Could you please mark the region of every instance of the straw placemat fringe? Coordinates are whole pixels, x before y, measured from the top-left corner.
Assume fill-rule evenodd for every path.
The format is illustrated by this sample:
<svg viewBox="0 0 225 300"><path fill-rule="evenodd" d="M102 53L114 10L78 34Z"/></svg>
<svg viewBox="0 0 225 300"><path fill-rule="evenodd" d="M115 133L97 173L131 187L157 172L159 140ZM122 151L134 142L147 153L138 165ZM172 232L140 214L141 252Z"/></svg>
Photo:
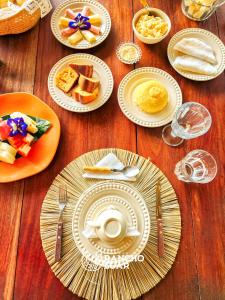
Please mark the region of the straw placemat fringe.
<svg viewBox="0 0 225 300"><path fill-rule="evenodd" d="M165 175L153 164L148 160L138 155L128 151L119 149L100 149L84 154L72 162L56 177L48 191L43 203L40 220L42 245L48 261L53 271L65 287L79 296L91 300L123 300L134 299L149 291L152 288L165 276L170 269L175 259L179 245L181 233L181 221L179 205L174 190ZM142 195L146 202L151 218L151 232L146 247L143 252L144 262L131 262L128 269L118 269L116 270L100 268L94 272L84 268L82 256L77 247L73 239L72 228L72 219L75 207L80 196L86 189L100 181L93 179L84 179L82 176L84 165L93 165L110 152L114 153L125 165L137 165L141 170L137 181L129 185L137 189ZM54 258L56 231L59 212L58 201L58 188L61 183L67 184L68 198L68 202L63 217L64 221L63 236L63 247L62 245L63 257L59 263L54 263ZM163 214L163 225L165 245L165 255L162 259L158 257L157 248L157 242L156 203L155 194L156 184L159 178L161 179L162 210Z"/></svg>

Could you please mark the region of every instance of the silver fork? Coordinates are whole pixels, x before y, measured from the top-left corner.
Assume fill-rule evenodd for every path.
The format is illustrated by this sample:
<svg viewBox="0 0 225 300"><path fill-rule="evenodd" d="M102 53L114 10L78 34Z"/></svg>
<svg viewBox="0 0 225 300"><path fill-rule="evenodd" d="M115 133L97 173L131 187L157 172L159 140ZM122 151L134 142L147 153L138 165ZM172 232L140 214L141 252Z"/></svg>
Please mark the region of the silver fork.
<svg viewBox="0 0 225 300"><path fill-rule="evenodd" d="M60 211L57 228L56 242L55 251L55 262L58 262L61 258L62 242L63 224L63 212L65 208L67 200L67 187L64 185L60 185L59 188L59 207Z"/></svg>

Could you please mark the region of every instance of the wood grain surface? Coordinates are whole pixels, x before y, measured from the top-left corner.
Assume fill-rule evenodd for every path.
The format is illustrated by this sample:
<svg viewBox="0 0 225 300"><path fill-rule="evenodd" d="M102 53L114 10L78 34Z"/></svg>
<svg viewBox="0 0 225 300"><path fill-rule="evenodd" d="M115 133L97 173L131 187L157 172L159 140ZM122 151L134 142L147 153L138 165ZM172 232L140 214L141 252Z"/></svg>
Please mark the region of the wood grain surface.
<svg viewBox="0 0 225 300"><path fill-rule="evenodd" d="M166 53L168 41L179 30L190 27L199 27L209 30L218 36L225 42L225 6L220 8L210 19L202 23L197 23L186 18L181 11L181 0L165 1L151 1L151 5L162 9L171 17L172 29L168 37L159 44L148 46L136 40L132 32L131 23L134 12L141 8L138 0L101 0L100 2L108 9L112 19L112 29L108 38L99 46L87 52L97 56L105 61L111 69L115 80L114 91L108 103L96 111L86 114L78 114L65 111L52 100L48 92L47 85L48 74L53 65L64 56L78 52L60 44L51 33L50 24L51 13L46 17L33 29L17 36L0 37L0 59L6 62L6 66L0 69L0 93L25 91L33 93L45 101L59 116L62 128L60 144L54 160L46 170L35 176L18 182L0 185L0 230L1 234L0 251L0 299L9 300L14 299L25 300L79 299L64 287L53 274L48 265L43 252L40 239L39 220L41 205L49 186L58 172L77 156L94 149L106 147L118 147L136 152L151 159L169 178L178 195L182 216L182 237L179 251L174 265L163 281L141 298L145 300L225 300L225 193L224 186L225 152L224 117L225 107L225 73L210 82L193 82L178 75L169 64ZM175 149L164 144L161 138L161 128L155 129L142 128L131 123L121 112L117 100L117 89L121 79L134 67L124 65L116 59L115 49L119 42L133 40L139 44L143 52L143 57L135 67L151 66L160 68L170 73L180 83L185 101L198 101L209 108L213 118L213 125L209 132L200 138L188 141ZM212 183L206 185L186 184L177 180L173 172L175 164L190 151L199 148L205 149L214 155L218 163L218 175ZM60 1L53 0L55 7Z"/></svg>

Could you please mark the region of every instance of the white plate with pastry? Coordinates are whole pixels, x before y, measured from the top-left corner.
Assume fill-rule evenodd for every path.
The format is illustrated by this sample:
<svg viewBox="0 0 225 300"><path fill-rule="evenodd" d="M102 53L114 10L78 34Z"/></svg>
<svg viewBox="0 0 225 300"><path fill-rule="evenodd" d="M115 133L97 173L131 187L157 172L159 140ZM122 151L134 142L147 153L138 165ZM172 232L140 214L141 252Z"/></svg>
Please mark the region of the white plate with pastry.
<svg viewBox="0 0 225 300"><path fill-rule="evenodd" d="M171 122L177 109L182 105L182 92L176 80L169 74L161 69L149 67L144 67L132 71L123 78L119 86L118 93L118 100L121 109L128 119L137 124L146 127L160 127Z"/></svg>
<svg viewBox="0 0 225 300"><path fill-rule="evenodd" d="M109 14L107 10L103 5L96 1L92 0L67 0L61 2L57 7L52 15L51 22L51 28L54 35L58 41L65 45L74 49L88 49L96 46L103 42L107 37L111 29L111 19Z"/></svg>
<svg viewBox="0 0 225 300"><path fill-rule="evenodd" d="M92 111L102 106L110 97L113 90L114 80L110 69L107 64L97 57L89 54L82 54L73 54L65 57L56 63L50 71L48 79L48 86L49 92L55 102L66 110L83 113Z"/></svg>
<svg viewBox="0 0 225 300"><path fill-rule="evenodd" d="M198 28L189 28L180 31L173 36L170 41L168 47L167 51L168 57L170 63L177 72L181 75L189 79L197 81L205 81L213 79L220 75L224 71L225 67L225 47L222 41L215 35L209 31Z"/></svg>

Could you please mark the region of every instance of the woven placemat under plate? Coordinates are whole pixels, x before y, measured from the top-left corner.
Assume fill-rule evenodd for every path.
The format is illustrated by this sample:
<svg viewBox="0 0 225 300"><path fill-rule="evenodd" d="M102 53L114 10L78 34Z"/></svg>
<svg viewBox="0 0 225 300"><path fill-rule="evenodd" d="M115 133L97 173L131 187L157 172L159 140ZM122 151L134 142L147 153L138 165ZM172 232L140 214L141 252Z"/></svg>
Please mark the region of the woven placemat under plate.
<svg viewBox="0 0 225 300"><path fill-rule="evenodd" d="M72 292L83 298L91 300L95 299L108 300L123 300L134 299L149 291L152 288L165 276L170 269L175 259L179 245L181 233L181 221L179 205L173 188L168 180L162 172L153 164L143 157L129 151L118 149L102 149L87 153L77 158L64 168L60 174L56 177L48 191L43 203L40 219L42 245L46 256L52 270L62 283L66 287ZM84 165L93 165L110 152L114 153L125 165L137 165L140 169L137 181L126 184L138 190L141 194L146 202L151 218L151 230L148 242L142 254L144 257L144 262L131 262L128 269L110 269L98 268L92 271L84 267L83 259L73 239L72 228L72 220L74 209L81 194L89 187L100 181L93 179L84 179L82 176ZM64 221L62 253L63 255L60 263L54 263L54 256L57 222L59 214L58 199L58 188L61 183L66 183L68 192L68 202L63 217ZM156 183L160 177L161 183L162 208L163 218L163 225L165 244L165 253L164 257L160 259L157 252L156 197L155 193L156 189Z"/></svg>

